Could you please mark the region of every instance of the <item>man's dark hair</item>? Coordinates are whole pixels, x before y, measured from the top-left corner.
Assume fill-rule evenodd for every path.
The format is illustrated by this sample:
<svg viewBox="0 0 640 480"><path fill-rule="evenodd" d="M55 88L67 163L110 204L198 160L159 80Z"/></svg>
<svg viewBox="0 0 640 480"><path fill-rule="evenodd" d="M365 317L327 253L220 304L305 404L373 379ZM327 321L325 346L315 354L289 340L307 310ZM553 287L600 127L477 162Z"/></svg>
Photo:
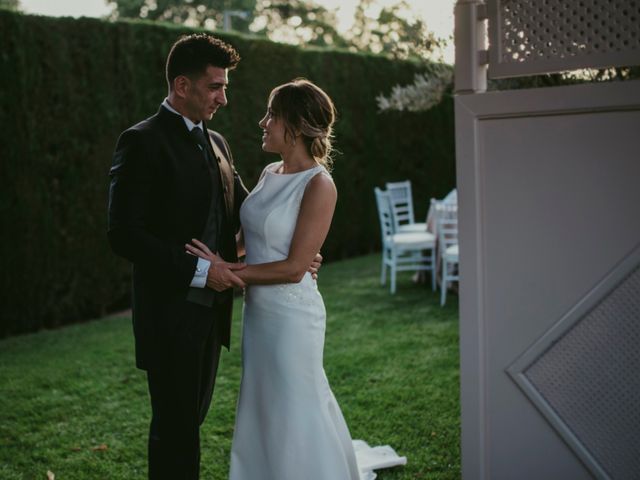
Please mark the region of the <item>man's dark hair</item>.
<svg viewBox="0 0 640 480"><path fill-rule="evenodd" d="M240 56L234 47L219 39L206 34L193 34L180 37L173 45L167 58L166 69L166 78L171 90L175 78L181 75L192 77L202 75L209 65L220 68L229 69L234 69L240 60Z"/></svg>

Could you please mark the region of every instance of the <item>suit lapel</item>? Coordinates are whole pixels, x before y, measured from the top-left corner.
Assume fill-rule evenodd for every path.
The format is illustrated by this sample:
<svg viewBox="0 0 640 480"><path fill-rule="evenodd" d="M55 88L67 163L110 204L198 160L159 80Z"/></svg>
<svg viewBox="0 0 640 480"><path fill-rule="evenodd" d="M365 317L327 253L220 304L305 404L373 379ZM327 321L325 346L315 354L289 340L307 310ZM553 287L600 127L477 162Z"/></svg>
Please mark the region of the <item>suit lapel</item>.
<svg viewBox="0 0 640 480"><path fill-rule="evenodd" d="M228 218L232 218L234 210L234 172L229 159L227 155L211 137L204 120L203 125L207 140L218 162L221 184L225 206L225 210ZM173 113L161 105L158 114L174 128L178 129L185 138L188 138L191 143L195 143L189 137L189 131L181 116Z"/></svg>
<svg viewBox="0 0 640 480"><path fill-rule="evenodd" d="M222 185L225 207L228 218L232 218L234 201L234 181L233 170L226 154L218 145L216 141L212 139L210 134L206 126L203 121L204 128L207 133L207 139L218 161L219 172Z"/></svg>

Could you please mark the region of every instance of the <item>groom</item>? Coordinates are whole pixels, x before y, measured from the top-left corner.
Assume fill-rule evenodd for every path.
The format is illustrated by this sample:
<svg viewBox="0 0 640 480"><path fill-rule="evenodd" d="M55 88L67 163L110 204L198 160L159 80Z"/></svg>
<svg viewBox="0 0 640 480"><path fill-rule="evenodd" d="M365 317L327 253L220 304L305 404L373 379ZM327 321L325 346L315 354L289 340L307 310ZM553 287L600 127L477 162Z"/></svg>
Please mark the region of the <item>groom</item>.
<svg viewBox="0 0 640 480"><path fill-rule="evenodd" d="M241 57L231 45L208 35L194 34L179 39L172 47L166 62L166 77L170 91L156 114L124 131L117 142L110 174L108 218L108 237L113 252L133 262L133 322L137 367L146 370L152 410L148 447L150 479L192 480L199 477L199 428L210 406L222 344L229 349L233 287L245 287L234 271L238 269L235 235L239 229L239 208L248 193L234 167L228 144L220 134L207 129L205 122L227 103L228 72L236 67ZM213 264L186 253L184 245L194 238L200 239L227 261Z"/></svg>

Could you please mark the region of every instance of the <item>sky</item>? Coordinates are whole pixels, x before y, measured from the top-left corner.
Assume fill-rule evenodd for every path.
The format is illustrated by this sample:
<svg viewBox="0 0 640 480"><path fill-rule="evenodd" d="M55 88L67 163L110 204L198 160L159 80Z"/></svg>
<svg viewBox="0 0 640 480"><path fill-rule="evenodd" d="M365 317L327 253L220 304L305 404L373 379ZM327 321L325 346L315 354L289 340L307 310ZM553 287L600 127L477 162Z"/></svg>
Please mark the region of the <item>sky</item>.
<svg viewBox="0 0 640 480"><path fill-rule="evenodd" d="M81 16L98 17L103 16L109 13L109 9L105 0L20 0L21 7L25 12L30 13L57 16L70 16L77 17ZM412 12L426 20L429 29L433 31L437 36L448 38L453 33L453 10L454 0L405 0L412 7ZM339 29L348 29L358 0L315 0L327 9L338 9L337 13L340 22ZM444 60L453 63L453 45L451 41L449 46L444 53ZM388 4L397 3L397 0L380 0L380 4Z"/></svg>

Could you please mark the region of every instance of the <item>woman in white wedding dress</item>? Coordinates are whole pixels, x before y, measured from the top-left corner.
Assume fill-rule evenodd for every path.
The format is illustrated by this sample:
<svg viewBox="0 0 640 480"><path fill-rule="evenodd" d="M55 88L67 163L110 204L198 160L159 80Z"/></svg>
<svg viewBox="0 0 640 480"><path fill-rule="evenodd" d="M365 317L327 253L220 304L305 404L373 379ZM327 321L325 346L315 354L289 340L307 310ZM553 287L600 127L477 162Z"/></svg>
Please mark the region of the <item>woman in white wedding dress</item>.
<svg viewBox="0 0 640 480"><path fill-rule="evenodd" d="M323 367L323 353L326 317L324 304L315 281L308 271L329 230L337 198L336 188L325 165L331 150L331 134L336 110L326 93L309 81L298 79L274 89L270 96L267 113L259 124L263 130L262 147L265 151L279 154L283 160L266 166L254 189L244 202L240 211L246 254L246 268L234 271L246 284L242 346L243 371L231 455L230 480L355 480L376 478L373 469L406 463L406 459L397 456L390 447L369 448L364 442L356 443L357 455L342 413L330 388ZM220 260L199 243L189 251L213 260Z"/></svg>

